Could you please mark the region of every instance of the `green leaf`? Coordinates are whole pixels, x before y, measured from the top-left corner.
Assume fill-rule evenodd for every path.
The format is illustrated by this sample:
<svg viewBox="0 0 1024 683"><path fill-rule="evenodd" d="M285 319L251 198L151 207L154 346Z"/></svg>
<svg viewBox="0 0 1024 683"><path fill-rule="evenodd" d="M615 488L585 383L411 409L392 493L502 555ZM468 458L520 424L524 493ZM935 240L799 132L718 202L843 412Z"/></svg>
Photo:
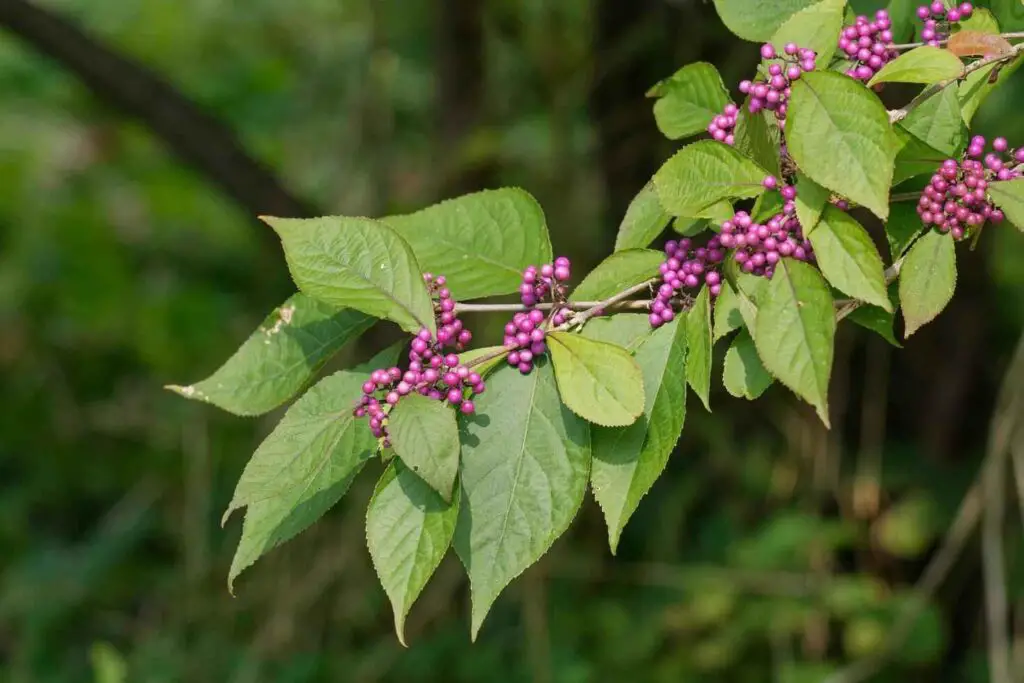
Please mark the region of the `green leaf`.
<svg viewBox="0 0 1024 683"><path fill-rule="evenodd" d="M677 234L687 237L693 237L702 233L710 229L709 220L702 218L676 217L672 220L671 227Z"/></svg>
<svg viewBox="0 0 1024 683"><path fill-rule="evenodd" d="M687 352L686 332L680 320L676 319L657 330L638 348L635 357L642 370L645 401L644 413L635 423L625 428L594 427L592 431L593 459L591 478L592 490L604 514L608 529L610 549L615 553L623 529L643 497L651 488L664 469L682 431L685 415Z"/></svg>
<svg viewBox="0 0 1024 683"><path fill-rule="evenodd" d="M893 185L897 185L910 178L922 175L932 175L940 164L949 156L933 148L921 141L898 125L894 130L899 148L896 158L894 169Z"/></svg>
<svg viewBox="0 0 1024 683"><path fill-rule="evenodd" d="M503 188L473 193L446 201L408 215L392 216L382 219L411 245L422 268L426 271L445 275L454 299L461 300L511 293L519 289L523 270L530 265L538 265L552 261L552 252L544 214L536 199L519 188Z"/></svg>
<svg viewBox="0 0 1024 683"><path fill-rule="evenodd" d="M1019 0L990 0L988 4L1003 31L1012 32L1024 30L1024 4Z"/></svg>
<svg viewBox="0 0 1024 683"><path fill-rule="evenodd" d="M409 394L392 408L388 416L388 429L394 452L446 501L450 501L459 463L459 439L454 410L444 402L433 400L418 394Z"/></svg>
<svg viewBox="0 0 1024 683"><path fill-rule="evenodd" d="M898 43L908 42L911 38L918 20L914 12L917 6L924 4L919 0L889 0L888 9L892 23L893 42Z"/></svg>
<svg viewBox="0 0 1024 683"><path fill-rule="evenodd" d="M805 235L809 235L817 225L828 202L830 195L829 191L798 171L797 176L797 196L795 201L798 219Z"/></svg>
<svg viewBox="0 0 1024 683"><path fill-rule="evenodd" d="M367 509L366 538L373 565L393 608L396 634L400 642L405 646L404 621L411 607L440 563L451 543L458 518L460 497L456 488L450 502L446 502L428 485L399 461L393 461L378 482Z"/></svg>
<svg viewBox="0 0 1024 683"><path fill-rule="evenodd" d="M1024 61L1018 57L1000 68L1000 63L994 63L976 70L967 75L959 85L958 94L964 121L969 127L974 116L987 97L998 87L1007 82ZM998 70L996 82L991 82L991 77ZM1003 0L1008 3L1013 0Z"/></svg>
<svg viewBox="0 0 1024 683"><path fill-rule="evenodd" d="M740 38L751 41L769 41L779 29L797 13L822 3L822 0L714 0L715 7L727 28ZM838 35L838 29L833 36Z"/></svg>
<svg viewBox="0 0 1024 683"><path fill-rule="evenodd" d="M239 349L209 378L188 386L171 385L166 388L188 398L206 402L237 415L251 416L266 413L291 398L304 386L332 355L348 342L364 333L375 322L374 318L350 309L338 309L300 293L292 296L267 317Z"/></svg>
<svg viewBox="0 0 1024 683"><path fill-rule="evenodd" d="M952 298L957 278L954 242L949 234L944 235L934 230L927 230L910 248L905 257L899 276L899 298L905 322L905 338L909 338L913 333L932 320L942 311Z"/></svg>
<svg viewBox="0 0 1024 683"><path fill-rule="evenodd" d="M959 31L973 31L981 33L994 34L1000 34L999 23L990 11L986 9L975 7L970 17L963 19L959 22ZM1021 3L1021 15L1024 19L1024 3Z"/></svg>
<svg viewBox="0 0 1024 683"><path fill-rule="evenodd" d="M1000 181L989 183L988 191L997 207L1003 211L1007 219L1020 230L1024 231L1024 178L1018 178L1008 181Z"/></svg>
<svg viewBox="0 0 1024 683"><path fill-rule="evenodd" d="M700 291L691 309L687 312L684 324L689 355L686 367L686 380L698 396L707 410L711 411L709 400L713 345L711 311L711 297L708 286L703 286Z"/></svg>
<svg viewBox="0 0 1024 683"><path fill-rule="evenodd" d="M732 343L726 353L723 374L723 383L726 389L732 396L749 400L753 400L761 396L764 392L774 381L772 377L764 367L758 355L752 338L747 330L743 330Z"/></svg>
<svg viewBox="0 0 1024 683"><path fill-rule="evenodd" d="M866 207L884 220L888 211L888 197L898 143L889 124L887 111L875 94L853 79L840 74L825 72L811 72L793 83L786 125L788 150L799 167L808 177L825 187Z"/></svg>
<svg viewBox="0 0 1024 683"><path fill-rule="evenodd" d="M749 110L749 96L740 107L734 132L735 148L761 166L775 175L779 174L780 165L778 129L769 123L769 116L774 117L774 113L763 110L752 115Z"/></svg>
<svg viewBox="0 0 1024 683"><path fill-rule="evenodd" d="M891 305L888 297L882 260L866 230L851 216L835 207L829 206L825 210L818 225L809 236L821 272L831 284L849 296L891 311Z"/></svg>
<svg viewBox="0 0 1024 683"><path fill-rule="evenodd" d="M507 584L540 558L568 527L582 502L591 468L590 427L561 404L550 363L542 358L530 375L522 376L514 368L504 367L492 376L486 392L477 399L477 415L461 419L464 432L461 476L462 502L453 544L470 577L472 596L471 632L474 640L490 607Z"/></svg>
<svg viewBox="0 0 1024 683"><path fill-rule="evenodd" d="M723 280L719 296L715 299L714 311L713 340L716 342L731 332L744 326L744 320L740 308L740 303L737 292L728 281Z"/></svg>
<svg viewBox="0 0 1024 683"><path fill-rule="evenodd" d="M293 278L301 291L314 298L335 306L351 308L375 316L391 320L407 331L415 332L424 327L436 332L431 300L422 279L421 269L408 244L394 231L382 223L363 218L331 217L304 219L263 217L265 221L279 234L284 245L286 259Z"/></svg>
<svg viewBox="0 0 1024 683"><path fill-rule="evenodd" d="M758 197L750 213L752 219L757 222L766 222L776 215L782 212L784 207L784 201L781 196L781 192L774 191L767 192Z"/></svg>
<svg viewBox="0 0 1024 683"><path fill-rule="evenodd" d="M916 204L909 202L900 202L892 204L889 218L885 226L886 235L889 246L891 259L895 261L903 255L924 228L920 218L916 211Z"/></svg>
<svg viewBox="0 0 1024 683"><path fill-rule="evenodd" d="M236 509L247 507L241 538L230 568L228 582L230 589L236 577L268 551L292 538L308 527L341 498L376 447L376 442L365 420L356 420L351 413L361 393L361 386L371 369L395 363L400 348L392 347L355 370L338 372L323 379L311 388L289 408L280 422L258 448L243 471L223 521Z"/></svg>
<svg viewBox="0 0 1024 683"><path fill-rule="evenodd" d="M898 348L903 348L894 335L894 314L876 306L862 305L855 309L849 314L848 319L860 326L875 332L892 345Z"/></svg>
<svg viewBox="0 0 1024 683"><path fill-rule="evenodd" d="M489 374L495 369L504 363L508 352L503 346L490 346L466 351L459 355L459 360L460 364L469 366L471 370L479 374L483 377Z"/></svg>
<svg viewBox="0 0 1024 683"><path fill-rule="evenodd" d="M715 141L703 140L684 147L666 162L655 175L654 182L663 207L672 215L693 216L720 200L755 197L763 191L762 181L767 174L765 170L729 146Z"/></svg>
<svg viewBox="0 0 1024 683"><path fill-rule="evenodd" d="M647 314L633 313L619 313L608 317L599 317L590 319L583 328L580 333L587 338L614 344L632 351L653 332Z"/></svg>
<svg viewBox="0 0 1024 683"><path fill-rule="evenodd" d="M548 335L548 346L560 395L566 406L580 417L601 426L625 426L633 423L644 411L644 393L642 372L633 357L620 346L565 332L553 332Z"/></svg>
<svg viewBox="0 0 1024 683"><path fill-rule="evenodd" d="M729 100L729 95L716 68L707 62L696 62L683 67L670 77L656 84L647 95L658 97L653 109L658 128L668 139L678 139L703 132L714 117L720 114Z"/></svg>
<svg viewBox="0 0 1024 683"><path fill-rule="evenodd" d="M785 385L812 405L825 425L829 427L828 406L828 387L833 357L833 348L836 324L832 296L823 278L812 266L789 258L779 260L771 279L758 301L755 340L758 353L768 371Z"/></svg>
<svg viewBox="0 0 1024 683"><path fill-rule="evenodd" d="M890 82L911 83L930 85L941 81L958 78L963 74L964 66L960 59L950 51L938 47L922 46L906 52L883 66L869 81L869 86Z"/></svg>
<svg viewBox="0 0 1024 683"><path fill-rule="evenodd" d="M587 275L570 296L570 301L600 301L606 299L627 288L659 276L659 265L666 259L662 252L646 249L630 249L614 252Z"/></svg>
<svg viewBox="0 0 1024 683"><path fill-rule="evenodd" d="M795 13L780 26L769 42L780 47L792 41L802 47L814 50L817 54L817 63L827 66L837 48L837 37L842 29L846 0L821 0Z"/></svg>
<svg viewBox="0 0 1024 683"><path fill-rule="evenodd" d="M700 211L696 217L706 219L712 223L719 226L724 222L732 218L735 213L731 203L723 200L714 203Z"/></svg>
<svg viewBox="0 0 1024 683"><path fill-rule="evenodd" d="M621 223L618 230L615 247L616 251L634 248L645 248L662 233L669 220L670 216L661 206L653 180L646 184L631 202Z"/></svg>
<svg viewBox="0 0 1024 683"><path fill-rule="evenodd" d="M930 148L948 156L959 156L966 146L968 133L962 118L959 102L954 88L945 88L939 93L927 99L919 106L912 110L900 124L902 128L924 143Z"/></svg>

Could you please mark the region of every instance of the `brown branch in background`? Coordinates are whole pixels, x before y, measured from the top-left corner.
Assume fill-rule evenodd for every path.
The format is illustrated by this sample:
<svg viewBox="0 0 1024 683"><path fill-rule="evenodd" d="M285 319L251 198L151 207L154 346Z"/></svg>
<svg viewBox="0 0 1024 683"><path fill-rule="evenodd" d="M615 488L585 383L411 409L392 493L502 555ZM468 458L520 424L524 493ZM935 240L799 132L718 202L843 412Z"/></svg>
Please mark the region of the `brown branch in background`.
<svg viewBox="0 0 1024 683"><path fill-rule="evenodd" d="M289 193L269 169L243 149L228 126L204 110L151 70L118 54L64 18L24 0L0 0L0 26L80 79L100 100L139 120L163 142L169 151L217 185L248 214L296 217L318 215L314 208ZM270 231L261 231L270 240L273 236Z"/></svg>
<svg viewBox="0 0 1024 683"><path fill-rule="evenodd" d="M495 169L492 160L466 158L467 143L483 123L486 99L486 62L484 44L484 0L435 0L436 52L436 97L435 107L438 135L438 147L437 158L447 160L441 167L439 194L446 197L483 189L493 184Z"/></svg>

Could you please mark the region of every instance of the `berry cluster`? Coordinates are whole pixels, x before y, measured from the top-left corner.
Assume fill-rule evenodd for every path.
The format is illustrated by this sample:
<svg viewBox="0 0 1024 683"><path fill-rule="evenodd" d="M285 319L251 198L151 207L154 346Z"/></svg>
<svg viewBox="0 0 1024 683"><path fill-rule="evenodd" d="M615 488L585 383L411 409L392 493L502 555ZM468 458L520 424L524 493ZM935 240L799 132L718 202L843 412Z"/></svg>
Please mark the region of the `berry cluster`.
<svg viewBox="0 0 1024 683"><path fill-rule="evenodd" d="M434 301L435 316L438 323L437 341L443 346L452 345L458 351L462 351L472 338L471 331L464 329L461 321L455 315L455 302L452 298L450 290L446 287L446 278L442 275L435 277L430 273L424 273L423 278Z"/></svg>
<svg viewBox="0 0 1024 683"><path fill-rule="evenodd" d="M553 264L545 264L538 268L531 265L524 271L520 288L521 300L524 306L530 307L535 305L551 294L556 301L564 299L566 288L564 284L571 278L571 268L569 259L565 257L558 257Z"/></svg>
<svg viewBox="0 0 1024 683"><path fill-rule="evenodd" d="M784 122L787 109L786 103L790 95L790 84L805 72L813 71L816 65L816 54L813 50L801 48L794 43L788 43L780 56L771 44L764 44L761 48L761 56L766 60L781 60L781 63L771 63L767 69L767 77L741 81L739 86L740 92L751 97L748 106L750 113L755 114L763 110L774 111L780 123ZM739 112L738 106L731 103L708 124L707 131L714 139L729 145L734 145L734 132Z"/></svg>
<svg viewBox="0 0 1024 683"><path fill-rule="evenodd" d="M787 185L781 187L780 192L784 201L783 210L762 224L756 223L746 211L737 212L732 219L723 223L720 241L724 247L733 249L733 257L744 272L771 278L776 263L783 257L791 257L802 261L813 262L814 254L810 242L804 237L801 224L797 218L795 200L797 194L795 186ZM779 181L773 176L767 176L762 183L767 190L779 190Z"/></svg>
<svg viewBox="0 0 1024 683"><path fill-rule="evenodd" d="M741 92L750 96L748 107L751 113L757 113L763 109L775 112L780 124L785 121L791 82L800 78L803 73L813 71L816 66L816 53L812 50L798 47L795 43L789 43L784 46L783 54L779 55L771 44L764 44L761 48L761 57L766 60L781 59L782 63L773 63L768 66L768 78L764 80L742 81L739 86Z"/></svg>
<svg viewBox="0 0 1024 683"><path fill-rule="evenodd" d="M553 264L545 264L540 267L530 266L524 271L520 291L522 304L532 310L517 313L505 327L503 345L509 352L507 360L510 365L517 367L522 374L527 374L532 370L535 359L547 351L544 325L546 317L543 311L534 307L549 295L554 304L550 322L555 327L562 326L568 319L571 310L563 306L567 289L564 283L571 278L571 263L567 257L557 257Z"/></svg>
<svg viewBox="0 0 1024 683"><path fill-rule="evenodd" d="M924 21L924 27L921 32L922 41L931 46L937 46L950 35L951 25L969 17L973 14L974 8L971 2L964 2L958 6L947 9L944 3L940 0L935 0L928 5L923 5L917 8L917 17Z"/></svg>
<svg viewBox="0 0 1024 683"><path fill-rule="evenodd" d="M545 340L545 331L542 326L546 317L542 310L533 309L528 312L518 312L505 327L504 345L509 351L507 358L509 364L518 368L521 373L526 374L532 370L535 359L547 351Z"/></svg>
<svg viewBox="0 0 1024 683"><path fill-rule="evenodd" d="M873 21L862 15L857 17L853 25L845 27L840 35L838 46L855 64L845 72L850 77L866 82L872 78L885 64L899 56L899 52L891 48L893 38L891 18L886 10L878 10Z"/></svg>
<svg viewBox="0 0 1024 683"><path fill-rule="evenodd" d="M916 210L924 224L933 226L942 233L950 233L958 242L988 222L997 223L1004 219L1004 213L991 203L986 191L990 182L1010 180L1024 175L1024 148L1010 149L1005 138L995 138L991 145L993 152L985 154L985 137L975 136L970 143L965 158L960 161L949 159L944 161L925 189Z"/></svg>
<svg viewBox="0 0 1024 683"><path fill-rule="evenodd" d="M666 259L659 267L662 281L651 304L649 319L651 326L655 328L672 321L675 317L674 300L683 289L695 290L706 283L712 296L717 296L721 290L721 275L716 268L725 260L725 252L719 236L714 236L703 247L694 247L691 240L686 238L667 242L665 246Z"/></svg>
<svg viewBox="0 0 1024 683"><path fill-rule="evenodd" d="M471 414L476 409L471 397L483 392L486 386L480 375L461 363L456 353L445 353L445 346L461 350L473 337L455 315L455 304L447 287L445 277L428 274L423 276L430 292L436 297L434 308L439 330L435 338L427 328L421 328L411 343L408 369L404 372L398 367L375 369L362 387L363 394L352 414L358 418L368 417L371 430L385 448L391 445L387 428L388 411L404 397L414 392L435 400L447 401L465 414Z"/></svg>
<svg viewBox="0 0 1024 683"><path fill-rule="evenodd" d="M734 145L734 131L737 121L739 110L735 104L730 103L724 108L723 113L715 117L707 127L707 132L716 140L729 145Z"/></svg>

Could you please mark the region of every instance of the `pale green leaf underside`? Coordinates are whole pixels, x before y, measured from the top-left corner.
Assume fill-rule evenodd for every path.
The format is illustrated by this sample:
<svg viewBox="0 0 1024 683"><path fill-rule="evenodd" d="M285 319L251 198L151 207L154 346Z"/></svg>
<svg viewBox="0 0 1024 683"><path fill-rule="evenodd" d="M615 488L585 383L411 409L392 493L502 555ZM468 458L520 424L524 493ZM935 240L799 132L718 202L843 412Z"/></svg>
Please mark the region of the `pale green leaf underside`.
<svg viewBox="0 0 1024 683"><path fill-rule="evenodd" d="M393 230L383 223L364 218L334 217L304 219L263 217L265 221L279 234L284 245L286 259L293 279L301 291L330 305L355 309L370 315L391 320L407 331L414 332L423 327L436 331L432 304L423 281L421 269L407 242Z"/></svg>
<svg viewBox="0 0 1024 683"><path fill-rule="evenodd" d="M350 309L340 310L298 292L277 308L224 364L208 378L188 386L170 386L166 387L187 398L209 403L234 414L248 416L266 413L294 396L333 354L348 342L365 332L374 322L374 318Z"/></svg>
<svg viewBox="0 0 1024 683"><path fill-rule="evenodd" d="M652 181L646 184L631 202L619 227L616 239L615 247L616 251L627 249L647 247L662 232L669 221L670 216L662 207L655 187Z"/></svg>
<svg viewBox="0 0 1024 683"><path fill-rule="evenodd" d="M913 83L928 85L944 80L957 78L963 73L964 67L960 59L950 51L938 47L922 46L904 53L894 60L889 62L870 79L869 86L890 82Z"/></svg>
<svg viewBox="0 0 1024 683"><path fill-rule="evenodd" d="M748 331L744 329L733 341L726 353L723 371L723 385L732 396L749 400L753 400L759 397L773 382L773 378L764 367L757 353L753 340Z"/></svg>
<svg viewBox="0 0 1024 683"><path fill-rule="evenodd" d="M716 68L707 62L695 62L684 67L652 88L651 93L658 97L653 108L656 123L660 131L670 139L677 139L703 132L714 117L720 114L729 100L728 93Z"/></svg>
<svg viewBox="0 0 1024 683"><path fill-rule="evenodd" d="M697 216L702 210L723 199L734 199L755 197L764 191L762 183L767 171L729 146L715 141L703 140L691 144L683 148L668 160L655 174L654 181L663 208L671 214L681 216Z"/></svg>
<svg viewBox="0 0 1024 683"><path fill-rule="evenodd" d="M736 291L728 281L723 280L720 293L716 299L713 314L713 340L716 342L726 336L731 332L744 326L744 320L740 310L740 304Z"/></svg>
<svg viewBox="0 0 1024 683"><path fill-rule="evenodd" d="M440 563L451 543L458 516L460 497L458 487L453 493L451 502L447 503L417 475L396 459L385 471L378 483L367 510L366 527L367 544L374 567L393 608L396 633L400 642L405 645L404 627L405 619L411 607Z"/></svg>
<svg viewBox="0 0 1024 683"><path fill-rule="evenodd" d="M582 502L591 467L590 426L562 405L550 363L542 358L530 375L523 376L509 366L494 372L486 392L477 399L477 415L461 419L463 452L461 474L462 502L453 544L470 577L472 596L472 635L474 640L488 611L500 592L517 576L539 559L568 527Z"/></svg>
<svg viewBox="0 0 1024 683"><path fill-rule="evenodd" d="M888 212L888 198L897 146L897 142L890 126L886 109L874 93L845 75L827 72L812 72L793 83L786 125L788 149L802 172L819 184L866 207L884 220Z"/></svg>
<svg viewBox="0 0 1024 683"><path fill-rule="evenodd" d="M934 230L927 230L911 247L906 255L900 272L899 285L900 306L905 320L905 337L909 338L913 333L932 320L942 311L952 298L955 289L957 277L954 242L949 234L944 235Z"/></svg>
<svg viewBox="0 0 1024 683"><path fill-rule="evenodd" d="M548 335L548 346L562 401L576 414L593 423L604 426L625 426L633 423L644 410L644 393L642 373L633 357L622 347L566 332L555 332Z"/></svg>
<svg viewBox="0 0 1024 683"><path fill-rule="evenodd" d="M691 309L687 312L684 324L688 350L688 359L686 365L686 380L700 399L706 409L710 412L710 404L709 400L713 349L711 299L708 286L703 286Z"/></svg>
<svg viewBox="0 0 1024 683"><path fill-rule="evenodd" d="M600 301L628 288L658 276L658 269L665 257L662 252L646 249L628 249L614 252L587 275L575 289L570 297L570 301Z"/></svg>
<svg viewBox="0 0 1024 683"><path fill-rule="evenodd" d="M388 429L393 449L405 464L441 495L445 501L450 500L458 468L460 450L459 439L454 410L448 403L435 400L413 393L404 397L391 409L388 419Z"/></svg>
<svg viewBox="0 0 1024 683"><path fill-rule="evenodd" d="M633 424L625 428L594 427L592 431L593 459L591 482L594 494L604 513L612 552L616 551L621 533L642 498L651 488L664 469L682 431L685 416L687 352L686 332L682 321L678 318L654 332L636 351L635 357L642 370L645 395L645 413Z"/></svg>
<svg viewBox="0 0 1024 683"><path fill-rule="evenodd" d="M754 339L758 353L766 369L791 390L814 406L821 420L828 426L828 388L834 351L833 347L836 324L832 297L823 278L812 266L785 257L777 265L773 275L758 302Z"/></svg>
<svg viewBox="0 0 1024 683"><path fill-rule="evenodd" d="M866 230L852 216L830 205L825 210L818 225L809 237L821 272L831 284L848 295L890 311L891 304L888 297L882 260Z"/></svg>
<svg viewBox="0 0 1024 683"><path fill-rule="evenodd" d="M544 214L536 199L517 187L477 192L445 201L412 214L386 217L382 220L404 238L412 248L421 267L426 271L446 276L449 288L457 301L516 292L519 287L523 270L530 265L539 266L552 260L552 251Z"/></svg>
<svg viewBox="0 0 1024 683"><path fill-rule="evenodd" d="M988 190L996 206L1004 212L1006 219L1024 232L1024 178L1017 178L1009 181L999 181L990 183Z"/></svg>

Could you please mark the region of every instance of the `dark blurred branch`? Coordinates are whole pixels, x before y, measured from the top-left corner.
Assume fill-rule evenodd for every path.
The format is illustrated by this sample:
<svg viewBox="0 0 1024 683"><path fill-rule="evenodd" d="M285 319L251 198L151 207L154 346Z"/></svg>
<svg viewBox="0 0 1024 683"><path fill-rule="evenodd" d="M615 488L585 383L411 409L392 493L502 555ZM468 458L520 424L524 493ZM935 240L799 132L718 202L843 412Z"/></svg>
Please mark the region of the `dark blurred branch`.
<svg viewBox="0 0 1024 683"><path fill-rule="evenodd" d="M465 159L467 142L480 127L484 118L486 87L484 36L484 0L435 0L436 52L436 110L438 129L439 158L447 160L443 167L447 172L439 189L443 196L451 196L482 189L492 184L495 170L492 162L475 159Z"/></svg>
<svg viewBox="0 0 1024 683"><path fill-rule="evenodd" d="M180 159L207 177L251 215L265 214L288 217L318 215L316 210L287 191L270 170L244 150L226 125L197 105L152 71L118 54L65 19L24 0L0 0L0 25L40 53L45 55L79 78L98 98L142 122Z"/></svg>

